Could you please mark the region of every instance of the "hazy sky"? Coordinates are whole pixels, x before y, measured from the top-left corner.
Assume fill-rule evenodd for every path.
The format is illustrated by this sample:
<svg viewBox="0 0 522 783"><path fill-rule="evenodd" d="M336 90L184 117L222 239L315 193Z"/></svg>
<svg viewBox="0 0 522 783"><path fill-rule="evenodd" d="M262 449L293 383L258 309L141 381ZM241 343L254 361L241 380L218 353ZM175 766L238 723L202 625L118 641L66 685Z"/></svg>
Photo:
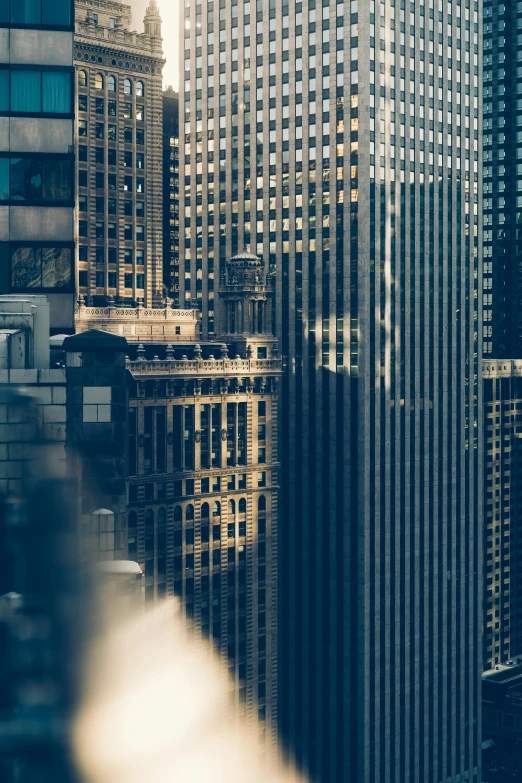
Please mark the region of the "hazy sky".
<svg viewBox="0 0 522 783"><path fill-rule="evenodd" d="M162 16L163 24L164 53L166 60L166 64L164 70L164 86L171 85L179 90L179 0L159 0L160 11ZM131 4L133 11L133 25L138 31L142 31L143 27L143 19L147 5L148 7L148 0L126 0Z"/></svg>

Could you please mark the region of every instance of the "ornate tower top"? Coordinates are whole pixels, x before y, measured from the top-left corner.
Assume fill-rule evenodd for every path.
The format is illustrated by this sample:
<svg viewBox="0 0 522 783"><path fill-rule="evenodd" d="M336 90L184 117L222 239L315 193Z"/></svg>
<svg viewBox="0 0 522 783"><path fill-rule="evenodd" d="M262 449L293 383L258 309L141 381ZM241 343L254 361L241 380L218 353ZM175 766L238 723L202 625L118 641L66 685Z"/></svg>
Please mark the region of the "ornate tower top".
<svg viewBox="0 0 522 783"><path fill-rule="evenodd" d="M150 37L162 38L162 21L157 2L157 0L150 0L144 20L144 29L146 34L152 36Z"/></svg>

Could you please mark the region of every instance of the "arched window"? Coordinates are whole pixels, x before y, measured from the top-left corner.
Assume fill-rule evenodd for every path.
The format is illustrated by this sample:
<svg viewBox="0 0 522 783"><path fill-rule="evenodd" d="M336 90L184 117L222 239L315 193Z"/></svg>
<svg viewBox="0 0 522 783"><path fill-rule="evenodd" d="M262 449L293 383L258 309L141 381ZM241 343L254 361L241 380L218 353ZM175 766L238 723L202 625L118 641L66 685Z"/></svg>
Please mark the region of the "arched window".
<svg viewBox="0 0 522 783"><path fill-rule="evenodd" d="M182 520L182 510L181 506L176 506L174 510L174 521L177 522L181 522Z"/></svg>
<svg viewBox="0 0 522 783"><path fill-rule="evenodd" d="M116 92L116 89L117 85L115 76L111 75L108 78L108 91L111 92Z"/></svg>
<svg viewBox="0 0 522 783"><path fill-rule="evenodd" d="M83 70L78 71L78 85L81 87L87 87L88 83L87 71Z"/></svg>
<svg viewBox="0 0 522 783"><path fill-rule="evenodd" d="M132 95L132 83L130 79L126 78L124 81L124 94L127 95Z"/></svg>
<svg viewBox="0 0 522 783"><path fill-rule="evenodd" d="M235 515L236 506L235 502L232 498L228 503L228 514L231 515Z"/></svg>
<svg viewBox="0 0 522 783"><path fill-rule="evenodd" d="M148 509L145 513L145 525L148 526L153 526L154 524L154 514L152 510Z"/></svg>
<svg viewBox="0 0 522 783"><path fill-rule="evenodd" d="M247 507L246 500L245 498L241 498L239 502L239 513L242 514L246 514Z"/></svg>
<svg viewBox="0 0 522 783"><path fill-rule="evenodd" d="M136 529L137 527L137 516L136 512L133 511L129 513L128 518L128 528L131 529Z"/></svg>
<svg viewBox="0 0 522 783"><path fill-rule="evenodd" d="M158 525L163 524L165 524L166 520L166 512L164 508L160 508L158 511L157 519Z"/></svg>
<svg viewBox="0 0 522 783"><path fill-rule="evenodd" d="M138 81L136 84L136 96L142 98L140 97L144 97L144 85L142 81Z"/></svg>
<svg viewBox="0 0 522 783"><path fill-rule="evenodd" d="M210 515L210 510L208 502L201 505L201 518L204 519L209 519Z"/></svg>
<svg viewBox="0 0 522 783"><path fill-rule="evenodd" d="M194 519L194 506L192 505L188 505L186 511L186 520L189 521L193 521Z"/></svg>
<svg viewBox="0 0 522 783"><path fill-rule="evenodd" d="M216 501L213 505L213 516L218 518L221 514L221 505L220 503Z"/></svg>
<svg viewBox="0 0 522 783"><path fill-rule="evenodd" d="M258 510L261 511L266 511L266 498L265 496L261 496L258 500Z"/></svg>
<svg viewBox="0 0 522 783"><path fill-rule="evenodd" d="M95 76L94 83L95 89L103 89L104 85L104 78L102 74L98 72Z"/></svg>

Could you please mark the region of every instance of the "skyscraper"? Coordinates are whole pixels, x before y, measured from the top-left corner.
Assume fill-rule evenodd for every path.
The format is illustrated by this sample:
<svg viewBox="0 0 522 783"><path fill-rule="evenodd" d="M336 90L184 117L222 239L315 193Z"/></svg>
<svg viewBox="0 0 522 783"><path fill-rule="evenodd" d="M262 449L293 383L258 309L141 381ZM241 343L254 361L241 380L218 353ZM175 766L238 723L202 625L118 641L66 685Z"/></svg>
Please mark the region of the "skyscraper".
<svg viewBox="0 0 522 783"><path fill-rule="evenodd" d="M74 164L73 145L73 6L71 0L37 0L22 2L6 0L0 4L0 293L46 294L50 305L51 328L58 331L72 330L74 306L73 249Z"/></svg>
<svg viewBox="0 0 522 783"><path fill-rule="evenodd" d="M185 1L182 13L182 157L185 209L184 298L201 300L205 335L220 331L213 296L226 259L247 244L276 279L275 317L285 371L281 393L282 499L280 518L280 727L288 749L314 780L405 783L479 780L481 629L482 619L480 449L482 434L481 389L481 258L479 224L481 135L479 4L471 0L400 2L257 0L222 3Z"/></svg>
<svg viewBox="0 0 522 783"><path fill-rule="evenodd" d="M76 135L77 171L77 213L78 249L77 290L82 300L89 306L105 306L108 302L131 306L140 301L147 308L163 305L162 218L162 55L161 21L155 0L150 0L146 14L144 32L138 34L131 29L131 7L120 0L105 2L86 2L76 0L75 62L78 94Z"/></svg>

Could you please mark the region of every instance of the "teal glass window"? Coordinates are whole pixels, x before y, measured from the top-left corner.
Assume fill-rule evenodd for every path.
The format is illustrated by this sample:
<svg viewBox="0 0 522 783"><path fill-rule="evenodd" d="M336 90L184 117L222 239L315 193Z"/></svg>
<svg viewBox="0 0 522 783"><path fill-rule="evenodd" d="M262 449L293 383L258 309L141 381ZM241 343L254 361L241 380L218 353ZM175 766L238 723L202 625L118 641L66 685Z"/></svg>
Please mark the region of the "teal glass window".
<svg viewBox="0 0 522 783"><path fill-rule="evenodd" d="M43 112L52 113L67 114L71 112L71 81L70 74L66 72L44 72L42 75L43 79L42 86L42 106Z"/></svg>
<svg viewBox="0 0 522 783"><path fill-rule="evenodd" d="M10 196L9 175L9 158L0 158L0 200L9 200Z"/></svg>
<svg viewBox="0 0 522 783"><path fill-rule="evenodd" d="M0 70L0 111L8 111L9 107L9 70Z"/></svg>
<svg viewBox="0 0 522 783"><path fill-rule="evenodd" d="M37 71L11 71L11 110L15 112L36 113L41 113L41 73Z"/></svg>
<svg viewBox="0 0 522 783"><path fill-rule="evenodd" d="M61 27L66 26L71 26L72 20L72 5L70 0L0 0L0 23L8 23L9 21L13 24L40 26L40 25Z"/></svg>
<svg viewBox="0 0 522 783"><path fill-rule="evenodd" d="M11 3L11 22L17 24L41 24L41 0L17 0Z"/></svg>
<svg viewBox="0 0 522 783"><path fill-rule="evenodd" d="M42 0L42 24L46 25L71 26L71 4L70 0Z"/></svg>

